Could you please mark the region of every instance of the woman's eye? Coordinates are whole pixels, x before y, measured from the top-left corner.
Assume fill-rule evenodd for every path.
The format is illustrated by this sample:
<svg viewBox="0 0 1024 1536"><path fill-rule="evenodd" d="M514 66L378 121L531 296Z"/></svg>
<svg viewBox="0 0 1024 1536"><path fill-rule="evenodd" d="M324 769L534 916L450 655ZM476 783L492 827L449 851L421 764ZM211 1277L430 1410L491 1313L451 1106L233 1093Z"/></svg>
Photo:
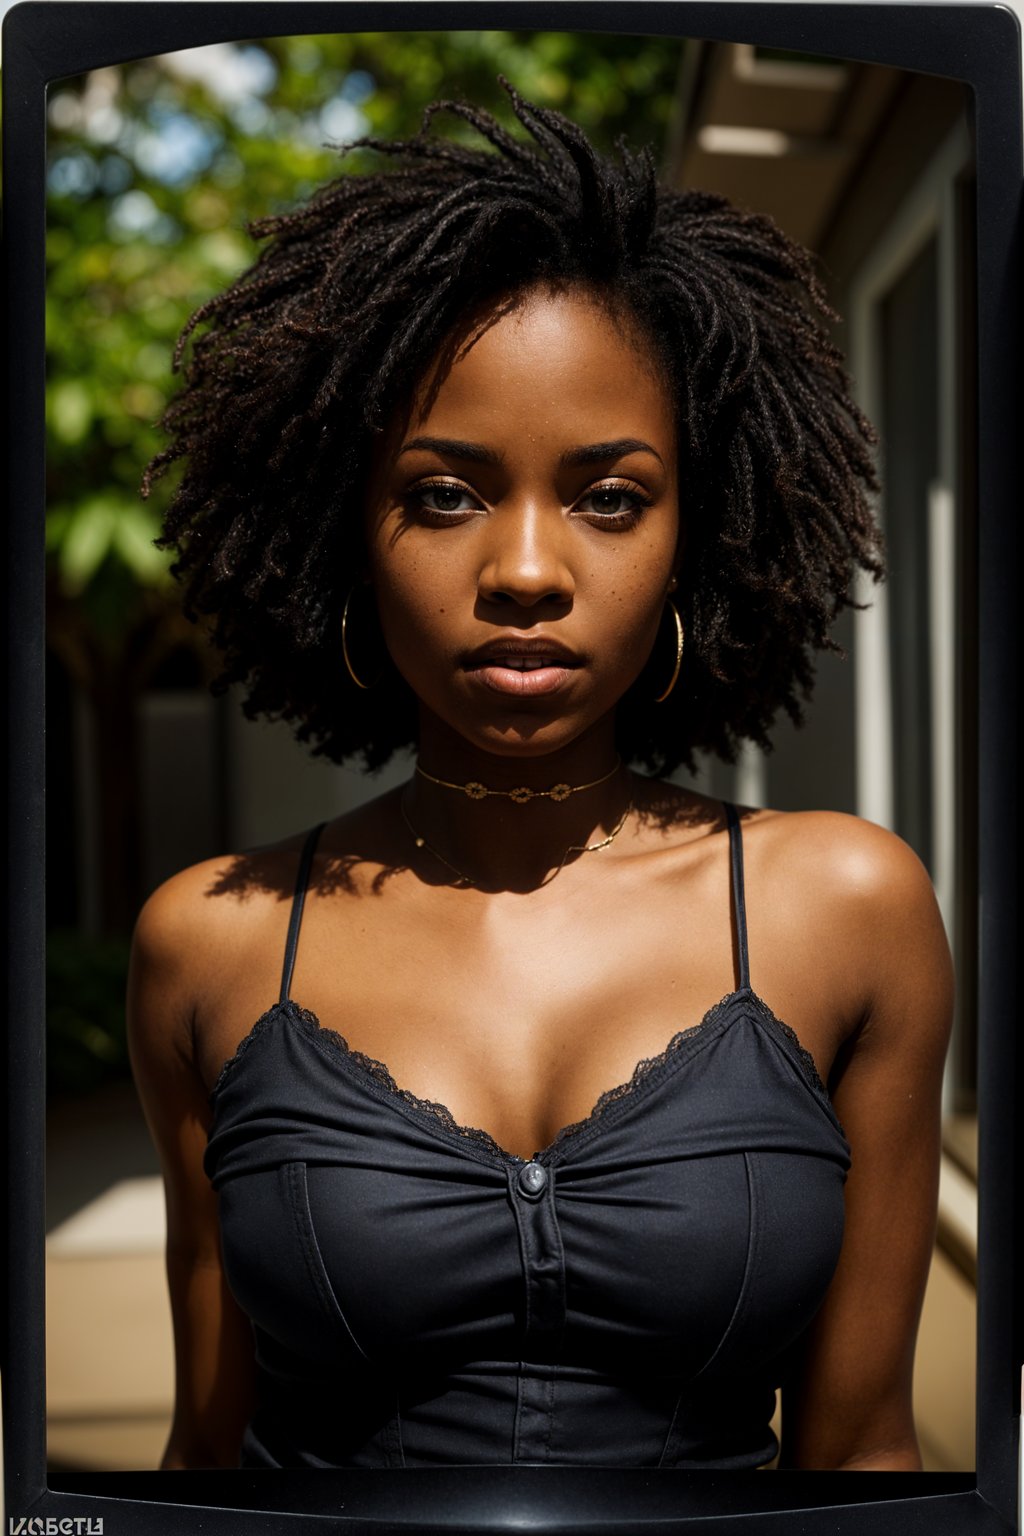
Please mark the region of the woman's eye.
<svg viewBox="0 0 1024 1536"><path fill-rule="evenodd" d="M594 514L602 521L620 524L637 521L645 508L651 504L651 498L638 488L621 485L592 487L577 504L580 510Z"/></svg>
<svg viewBox="0 0 1024 1536"><path fill-rule="evenodd" d="M477 509L478 504L472 494L466 488L450 482L432 482L415 487L411 494L413 499L426 511L442 514L450 514L469 511Z"/></svg>

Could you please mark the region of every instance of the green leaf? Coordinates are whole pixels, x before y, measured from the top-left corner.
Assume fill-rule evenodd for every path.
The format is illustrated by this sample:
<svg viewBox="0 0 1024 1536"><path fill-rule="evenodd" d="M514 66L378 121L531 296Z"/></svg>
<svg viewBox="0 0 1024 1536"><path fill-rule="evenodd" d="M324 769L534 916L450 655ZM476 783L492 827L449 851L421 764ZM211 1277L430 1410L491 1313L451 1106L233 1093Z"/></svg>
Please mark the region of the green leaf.
<svg viewBox="0 0 1024 1536"><path fill-rule="evenodd" d="M109 551L116 524L116 504L101 492L79 505L73 512L67 531L59 548L59 565L64 582L70 593L81 591L88 583Z"/></svg>
<svg viewBox="0 0 1024 1536"><path fill-rule="evenodd" d="M86 436L92 423L92 406L87 386L79 380L67 379L56 383L51 387L48 397L48 422L50 429L63 442L72 446L82 442Z"/></svg>
<svg viewBox="0 0 1024 1536"><path fill-rule="evenodd" d="M45 531L45 546L48 552L53 552L59 548L66 536L73 515L70 507L62 505L47 508Z"/></svg>
<svg viewBox="0 0 1024 1536"><path fill-rule="evenodd" d="M143 585L152 585L168 577L170 554L155 548L153 542L159 531L158 519L146 506L128 506L120 508L114 525L112 544L119 556Z"/></svg>

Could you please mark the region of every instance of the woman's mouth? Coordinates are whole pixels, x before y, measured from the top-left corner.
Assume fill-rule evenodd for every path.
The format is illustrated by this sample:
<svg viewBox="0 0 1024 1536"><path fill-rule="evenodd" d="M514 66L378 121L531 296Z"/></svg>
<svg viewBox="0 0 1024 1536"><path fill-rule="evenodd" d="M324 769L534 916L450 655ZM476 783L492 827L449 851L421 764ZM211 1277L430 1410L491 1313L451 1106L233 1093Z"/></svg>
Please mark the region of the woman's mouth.
<svg viewBox="0 0 1024 1536"><path fill-rule="evenodd" d="M520 656L518 657L509 657L504 664L496 660L495 664L507 665L516 671L525 671L553 664L553 662L542 658Z"/></svg>
<svg viewBox="0 0 1024 1536"><path fill-rule="evenodd" d="M563 664L532 660L519 664L510 660L500 664L492 663L470 669L470 675L495 692L522 697L552 693L562 687L570 680L577 669Z"/></svg>
<svg viewBox="0 0 1024 1536"><path fill-rule="evenodd" d="M581 664L580 659L563 646L514 645L506 643L482 650L467 659L467 672L491 691L522 698L552 693L566 686Z"/></svg>

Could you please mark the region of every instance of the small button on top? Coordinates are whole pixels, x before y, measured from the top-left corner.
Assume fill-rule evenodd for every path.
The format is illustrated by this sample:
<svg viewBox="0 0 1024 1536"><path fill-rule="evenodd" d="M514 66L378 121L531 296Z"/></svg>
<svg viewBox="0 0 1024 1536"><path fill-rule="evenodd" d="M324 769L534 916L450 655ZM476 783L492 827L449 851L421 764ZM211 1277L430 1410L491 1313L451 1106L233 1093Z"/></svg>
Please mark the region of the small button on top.
<svg viewBox="0 0 1024 1536"><path fill-rule="evenodd" d="M545 1168L534 1160L526 1164L521 1170L518 1177L518 1184L521 1192L529 1196L538 1197L543 1191L546 1185L548 1176Z"/></svg>

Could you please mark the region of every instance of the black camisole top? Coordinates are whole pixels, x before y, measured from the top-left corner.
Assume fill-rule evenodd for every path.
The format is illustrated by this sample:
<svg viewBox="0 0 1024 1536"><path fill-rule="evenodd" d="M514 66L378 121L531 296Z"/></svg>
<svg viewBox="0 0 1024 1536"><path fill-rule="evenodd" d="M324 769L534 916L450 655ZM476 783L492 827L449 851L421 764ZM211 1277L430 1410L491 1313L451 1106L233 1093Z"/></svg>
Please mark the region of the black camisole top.
<svg viewBox="0 0 1024 1536"><path fill-rule="evenodd" d="M754 1469L770 1461L779 1447L769 1422L798 1345L827 1290L840 1252L849 1146L810 1056L750 987L739 820L727 805L740 985L599 1100L594 1110L527 1161L396 1085L385 1066L355 1050L289 996L308 872L320 826L311 831L302 854L286 950L281 999L259 1019L218 1076L204 1168L219 1196L223 1261L230 1290L252 1322L259 1402L242 1440L241 1467L325 1468L503 1464Z"/></svg>

